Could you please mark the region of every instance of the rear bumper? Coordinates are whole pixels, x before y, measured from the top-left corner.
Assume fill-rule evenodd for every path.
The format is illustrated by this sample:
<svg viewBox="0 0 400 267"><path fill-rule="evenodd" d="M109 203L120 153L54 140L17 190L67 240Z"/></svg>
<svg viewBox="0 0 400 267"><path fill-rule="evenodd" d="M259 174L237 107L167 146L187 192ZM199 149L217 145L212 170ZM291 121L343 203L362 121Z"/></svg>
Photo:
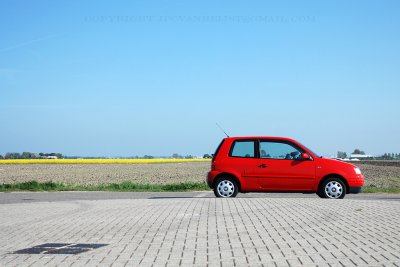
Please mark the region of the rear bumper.
<svg viewBox="0 0 400 267"><path fill-rule="evenodd" d="M213 188L213 184L215 177L221 172L215 171L212 171L208 172L206 180L207 184L210 188Z"/></svg>
<svg viewBox="0 0 400 267"><path fill-rule="evenodd" d="M347 193L355 194L360 193L362 189L362 186L351 186L353 187L349 187L349 192Z"/></svg>

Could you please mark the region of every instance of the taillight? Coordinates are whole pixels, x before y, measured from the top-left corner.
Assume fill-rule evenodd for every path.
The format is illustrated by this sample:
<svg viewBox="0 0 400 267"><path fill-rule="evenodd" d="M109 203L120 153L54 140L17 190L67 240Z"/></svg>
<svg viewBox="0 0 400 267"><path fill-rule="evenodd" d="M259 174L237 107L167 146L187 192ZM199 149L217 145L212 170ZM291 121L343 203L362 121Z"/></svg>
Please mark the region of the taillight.
<svg viewBox="0 0 400 267"><path fill-rule="evenodd" d="M211 170L214 171L215 171L215 164L214 160L212 160L211 165Z"/></svg>
<svg viewBox="0 0 400 267"><path fill-rule="evenodd" d="M212 154L211 166L211 170L214 171L216 170L216 160L215 162L218 152L219 154L219 151L223 144L225 140L226 139L223 139L217 148L214 154Z"/></svg>

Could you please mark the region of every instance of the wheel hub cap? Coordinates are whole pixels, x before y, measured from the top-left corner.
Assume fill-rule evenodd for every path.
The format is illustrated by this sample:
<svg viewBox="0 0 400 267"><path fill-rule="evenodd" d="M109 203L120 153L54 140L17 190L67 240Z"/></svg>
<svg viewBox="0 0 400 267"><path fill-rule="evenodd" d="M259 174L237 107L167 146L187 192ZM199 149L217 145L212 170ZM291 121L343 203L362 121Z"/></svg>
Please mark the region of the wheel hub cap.
<svg viewBox="0 0 400 267"><path fill-rule="evenodd" d="M342 186L339 182L335 181L330 181L325 187L325 191L326 195L330 198L338 198L342 195L343 191L343 187Z"/></svg>
<svg viewBox="0 0 400 267"><path fill-rule="evenodd" d="M233 194L235 190L234 184L230 181L228 180L224 180L219 183L217 188L218 192L221 197L231 197Z"/></svg>

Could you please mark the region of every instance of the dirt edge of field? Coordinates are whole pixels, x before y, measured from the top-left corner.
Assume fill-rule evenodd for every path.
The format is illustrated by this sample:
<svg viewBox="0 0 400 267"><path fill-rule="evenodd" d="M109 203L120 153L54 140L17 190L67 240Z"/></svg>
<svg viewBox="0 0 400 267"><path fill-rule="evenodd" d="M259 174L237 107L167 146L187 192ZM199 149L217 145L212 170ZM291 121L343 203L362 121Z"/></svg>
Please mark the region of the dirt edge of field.
<svg viewBox="0 0 400 267"><path fill-rule="evenodd" d="M0 165L0 184L13 184L31 181L44 182L49 182L69 184L75 184L85 186L94 186L103 184L120 183L127 181L140 184L175 184L191 182L195 183L204 182L207 174L210 168L210 162L182 162L184 163L152 164L8 164ZM365 186L371 188L400 188L400 161L375 161L361 162L350 162L359 166L365 177Z"/></svg>

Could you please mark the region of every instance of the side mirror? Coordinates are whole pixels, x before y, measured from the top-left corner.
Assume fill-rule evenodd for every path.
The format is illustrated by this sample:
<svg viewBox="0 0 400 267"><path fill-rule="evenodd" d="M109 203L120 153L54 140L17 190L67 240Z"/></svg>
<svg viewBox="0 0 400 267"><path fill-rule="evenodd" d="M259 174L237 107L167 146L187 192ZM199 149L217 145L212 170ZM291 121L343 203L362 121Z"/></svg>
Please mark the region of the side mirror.
<svg viewBox="0 0 400 267"><path fill-rule="evenodd" d="M301 159L304 160L310 160L311 159L309 155L310 154L304 153L301 154Z"/></svg>

